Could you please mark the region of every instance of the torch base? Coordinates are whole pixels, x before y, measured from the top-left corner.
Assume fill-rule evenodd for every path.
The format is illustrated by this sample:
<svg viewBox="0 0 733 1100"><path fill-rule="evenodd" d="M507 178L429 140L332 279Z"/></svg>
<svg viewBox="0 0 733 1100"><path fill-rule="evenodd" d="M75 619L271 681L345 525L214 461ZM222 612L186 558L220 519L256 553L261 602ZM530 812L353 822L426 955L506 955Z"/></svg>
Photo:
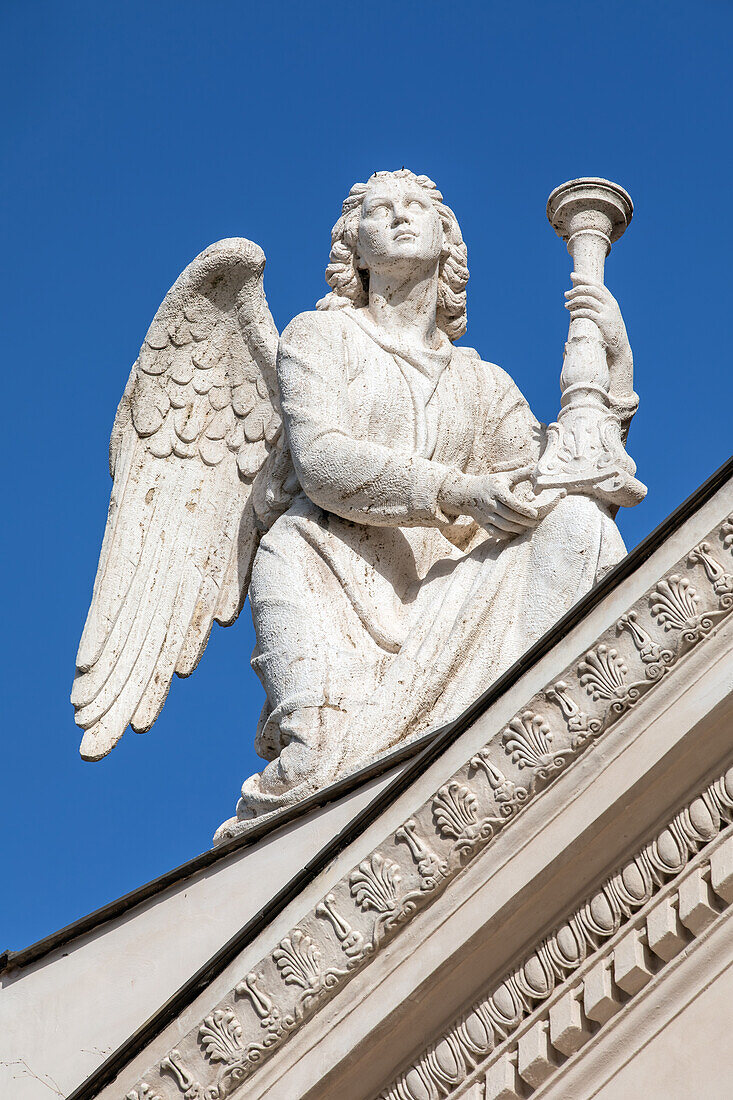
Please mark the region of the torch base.
<svg viewBox="0 0 733 1100"><path fill-rule="evenodd" d="M579 493L618 507L632 507L645 497L647 489L634 475L635 465L624 449L619 422L615 416L596 408L576 408L560 414L558 422L549 425L547 431L547 445L534 473L534 485L537 490L563 488L569 493Z"/></svg>

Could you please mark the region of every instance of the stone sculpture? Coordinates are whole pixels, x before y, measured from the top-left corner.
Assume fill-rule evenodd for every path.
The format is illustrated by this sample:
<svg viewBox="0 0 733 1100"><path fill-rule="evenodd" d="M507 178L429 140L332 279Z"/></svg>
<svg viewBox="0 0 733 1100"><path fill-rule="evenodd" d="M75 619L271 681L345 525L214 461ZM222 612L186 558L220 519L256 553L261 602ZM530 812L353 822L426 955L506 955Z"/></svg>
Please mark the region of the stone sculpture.
<svg viewBox="0 0 733 1100"><path fill-rule="evenodd" d="M109 450L113 490L92 602L81 641L72 696L85 759L101 759L129 725L139 732L150 728L160 712L174 674L189 676L202 656L213 622L231 625L249 594L257 639L252 663L267 693L255 746L268 765L244 784L237 812L239 822L290 805L388 750L455 717L626 553L613 518L618 507L636 504L645 493L623 444L638 401L633 391L631 351L618 304L603 284L603 257L631 218L631 200L621 188L602 180L579 180L553 191L547 213L575 260L573 287L566 295L571 321L562 376L562 407L556 425L541 426L508 374L456 342L466 332L467 251L455 216L431 180L405 170L379 173L351 189L333 231L325 299L290 323L279 339L263 291L264 254L243 238L218 242L198 256L174 284L152 322L118 409Z"/></svg>

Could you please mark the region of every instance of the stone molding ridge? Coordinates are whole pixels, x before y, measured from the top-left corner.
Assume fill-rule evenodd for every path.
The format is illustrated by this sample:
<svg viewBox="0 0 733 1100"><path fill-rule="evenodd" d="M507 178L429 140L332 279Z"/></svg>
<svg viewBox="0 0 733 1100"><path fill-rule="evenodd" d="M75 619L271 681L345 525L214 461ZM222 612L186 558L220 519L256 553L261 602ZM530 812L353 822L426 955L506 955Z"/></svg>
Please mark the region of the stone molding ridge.
<svg viewBox="0 0 733 1100"><path fill-rule="evenodd" d="M674 816L664 829L604 883L602 887L548 936L495 988L478 998L385 1089L376 1100L446 1100L476 1082L483 1084L482 1100L524 1100L558 1071L566 1059L581 1049L678 954L717 921L733 901L733 766Z"/></svg>
<svg viewBox="0 0 733 1100"><path fill-rule="evenodd" d="M643 697L674 672L687 653L704 642L733 611L733 570L726 559L733 553L733 513L666 573L554 681L535 696L424 804L360 864L333 885L326 895L228 995L124 1096L132 1100L226 1100L309 1019L455 879L529 803ZM576 940L572 934L556 959L543 959L533 981L560 968ZM598 900L598 913L589 908L588 928L601 937L612 908ZM518 1012L511 993L500 1010L510 1022ZM413 1100L411 1091L386 1095ZM657 881L650 866L645 871L652 885ZM680 852L692 850L680 841ZM446 1097L446 1091L424 1094Z"/></svg>

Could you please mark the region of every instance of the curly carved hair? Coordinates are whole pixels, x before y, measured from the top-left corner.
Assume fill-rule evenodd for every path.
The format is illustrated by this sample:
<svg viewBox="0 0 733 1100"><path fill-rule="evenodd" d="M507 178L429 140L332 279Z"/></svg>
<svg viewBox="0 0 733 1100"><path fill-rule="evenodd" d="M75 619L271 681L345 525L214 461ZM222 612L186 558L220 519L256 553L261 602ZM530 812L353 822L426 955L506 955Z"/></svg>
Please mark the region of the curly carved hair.
<svg viewBox="0 0 733 1100"><path fill-rule="evenodd" d="M452 342L460 338L466 332L466 285L468 280L467 251L458 222L452 210L444 204L442 195L433 181L423 174L419 176L404 168L394 172L375 172L367 183L357 183L351 189L342 206L342 213L332 231L330 256L325 278L332 291L317 303L317 309L335 309L350 305L357 307L368 304L369 273L356 267L357 234L362 203L369 183L386 178L406 179L419 186L428 194L438 213L443 227L444 244L439 263L439 278L436 323Z"/></svg>

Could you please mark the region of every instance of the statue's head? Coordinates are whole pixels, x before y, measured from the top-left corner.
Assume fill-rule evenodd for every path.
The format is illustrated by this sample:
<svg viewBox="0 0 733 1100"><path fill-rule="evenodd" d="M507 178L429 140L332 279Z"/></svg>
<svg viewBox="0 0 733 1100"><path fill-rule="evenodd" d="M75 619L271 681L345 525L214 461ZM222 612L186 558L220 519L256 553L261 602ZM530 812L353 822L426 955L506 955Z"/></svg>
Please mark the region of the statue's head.
<svg viewBox="0 0 733 1100"><path fill-rule="evenodd" d="M392 271L438 264L438 299L436 324L453 342L466 332L467 252L455 214L442 202L442 194L428 177L416 175L405 168L395 172L377 172L365 183L355 183L343 204L341 216L332 231L331 251L325 278L332 291L318 303L318 308L324 309L366 305L368 301L370 272L378 267Z"/></svg>

